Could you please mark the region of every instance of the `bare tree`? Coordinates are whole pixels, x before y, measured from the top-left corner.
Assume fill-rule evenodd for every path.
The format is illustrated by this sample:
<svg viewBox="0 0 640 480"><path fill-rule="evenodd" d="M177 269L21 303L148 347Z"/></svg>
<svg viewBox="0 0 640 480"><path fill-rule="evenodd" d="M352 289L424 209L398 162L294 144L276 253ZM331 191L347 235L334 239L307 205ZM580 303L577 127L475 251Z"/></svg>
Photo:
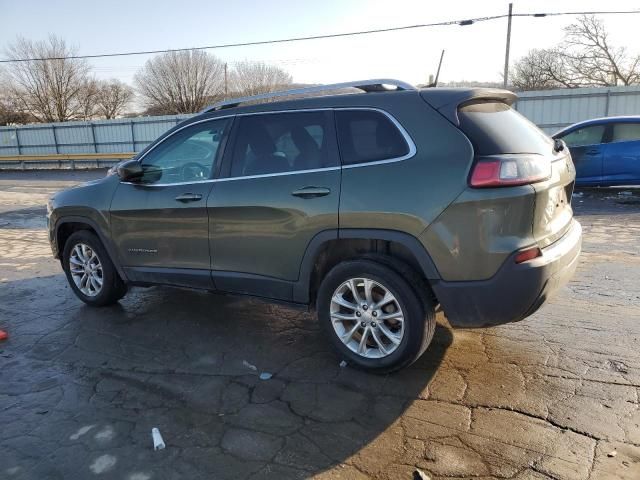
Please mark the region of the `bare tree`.
<svg viewBox="0 0 640 480"><path fill-rule="evenodd" d="M94 78L87 78L81 86L78 96L79 107L77 117L82 120L88 121L96 117L96 107L97 95L99 90L98 81Z"/></svg>
<svg viewBox="0 0 640 480"><path fill-rule="evenodd" d="M562 53L574 74L580 77L583 84L604 86L636 84L640 82L640 55L630 56L625 47L615 47L610 44L608 35L602 21L594 16L581 16L577 23L570 25L565 29L566 35L565 43Z"/></svg>
<svg viewBox="0 0 640 480"><path fill-rule="evenodd" d="M203 51L191 50L193 51L169 52L155 57L146 62L145 66L135 75L135 83L147 109L158 112L167 113L194 113L205 107L211 99L221 95L224 91L224 64L216 57Z"/></svg>
<svg viewBox="0 0 640 480"><path fill-rule="evenodd" d="M261 62L251 61L242 61L235 64L233 70L230 75L230 80L231 90L242 95L253 95L281 90L292 84L292 76L287 72L279 67Z"/></svg>
<svg viewBox="0 0 640 480"><path fill-rule="evenodd" d="M133 90L130 86L116 79L112 79L107 81L98 82L95 100L96 113L101 116L107 119L111 119L115 118L123 113L125 109L132 100L134 95Z"/></svg>
<svg viewBox="0 0 640 480"><path fill-rule="evenodd" d="M16 42L7 48L6 55L11 60L22 60L9 64L8 71L10 90L17 101L21 110L41 121L51 122L72 120L81 116L81 91L87 80L90 66L86 60L62 58L75 55L76 50L67 46L64 40L52 35L45 41L36 42L19 37ZM45 58L54 58L49 60L38 60Z"/></svg>
<svg viewBox="0 0 640 480"><path fill-rule="evenodd" d="M29 123L34 121L35 119L20 109L15 97L12 95L2 77L2 72L0 72L0 126Z"/></svg>
<svg viewBox="0 0 640 480"><path fill-rule="evenodd" d="M577 22L565 28L565 38L559 46L551 49L532 50L524 57L517 61L512 70L512 82L514 87L524 90L557 88L564 87L573 88L587 86L607 86L640 84L640 55L631 56L625 48L612 46L602 21L593 16L581 16Z"/></svg>
<svg viewBox="0 0 640 480"><path fill-rule="evenodd" d="M515 63L510 73L511 85L518 90L541 90L557 88L572 88L578 86L574 79L568 76L569 72L564 57L555 49L533 49Z"/></svg>

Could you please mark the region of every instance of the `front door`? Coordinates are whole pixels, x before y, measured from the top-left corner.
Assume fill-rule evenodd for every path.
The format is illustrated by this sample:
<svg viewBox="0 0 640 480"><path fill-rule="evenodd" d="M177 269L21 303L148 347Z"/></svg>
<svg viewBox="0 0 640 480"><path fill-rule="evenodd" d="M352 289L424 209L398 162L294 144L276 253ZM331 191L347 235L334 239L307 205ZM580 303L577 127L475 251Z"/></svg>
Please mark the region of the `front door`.
<svg viewBox="0 0 640 480"><path fill-rule="evenodd" d="M576 171L576 183L586 185L590 184L595 185L601 182L602 178L604 144L603 144L606 125L591 125L573 130L562 138L568 145Z"/></svg>
<svg viewBox="0 0 640 480"><path fill-rule="evenodd" d="M229 118L195 123L177 131L159 143L142 158L144 176L135 183L121 182L113 197L110 213L113 239L127 276L132 281L212 288L210 274L209 225L206 204L212 185L211 179L214 167L220 155L230 124Z"/></svg>
<svg viewBox="0 0 640 480"><path fill-rule="evenodd" d="M289 113L273 113L238 116L230 144L233 148L225 158L224 176L216 181L208 200L211 234L212 269L216 287L220 290L290 300L294 281L298 280L302 259L309 243L318 232L337 229L340 186L340 171L332 111L302 111Z"/></svg>

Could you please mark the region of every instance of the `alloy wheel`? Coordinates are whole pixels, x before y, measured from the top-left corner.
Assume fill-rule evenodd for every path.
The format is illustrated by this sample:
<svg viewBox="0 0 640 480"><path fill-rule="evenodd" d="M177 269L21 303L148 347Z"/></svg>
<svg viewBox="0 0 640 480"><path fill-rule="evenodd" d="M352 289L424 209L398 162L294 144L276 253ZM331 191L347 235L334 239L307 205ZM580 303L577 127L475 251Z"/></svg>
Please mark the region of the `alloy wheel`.
<svg viewBox="0 0 640 480"><path fill-rule="evenodd" d="M366 278L351 278L341 284L335 291L331 299L330 314L333 329L338 337L351 351L365 358L383 358L393 353L399 346L404 335L404 314L399 302L389 289L379 282Z"/></svg>
<svg viewBox="0 0 640 480"><path fill-rule="evenodd" d="M102 264L97 254L89 245L82 243L78 243L72 249L69 256L69 267L72 278L78 289L85 295L91 297L98 295L102 289L104 279Z"/></svg>

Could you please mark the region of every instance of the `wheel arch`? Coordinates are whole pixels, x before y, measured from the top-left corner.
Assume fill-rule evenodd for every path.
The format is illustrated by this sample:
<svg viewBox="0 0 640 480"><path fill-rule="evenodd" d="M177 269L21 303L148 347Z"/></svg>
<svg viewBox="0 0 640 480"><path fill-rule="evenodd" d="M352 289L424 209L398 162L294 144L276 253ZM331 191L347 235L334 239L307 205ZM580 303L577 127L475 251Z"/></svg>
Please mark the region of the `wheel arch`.
<svg viewBox="0 0 640 480"><path fill-rule="evenodd" d="M54 235L56 243L56 250L53 255L61 259L65 244L68 239L74 232L84 230L90 231L98 237L107 252L121 279L126 282L127 278L124 271L121 267L112 245L107 236L102 231L94 220L88 217L76 216L67 216L59 219L56 223Z"/></svg>
<svg viewBox="0 0 640 480"><path fill-rule="evenodd" d="M439 280L440 276L434 262L425 248L416 237L400 231L381 229L333 229L318 233L310 242L304 254L300 269L299 278L293 289L293 301L299 303L313 303L319 284L328 271L341 261L377 254L396 259L410 267L431 286L432 282Z"/></svg>

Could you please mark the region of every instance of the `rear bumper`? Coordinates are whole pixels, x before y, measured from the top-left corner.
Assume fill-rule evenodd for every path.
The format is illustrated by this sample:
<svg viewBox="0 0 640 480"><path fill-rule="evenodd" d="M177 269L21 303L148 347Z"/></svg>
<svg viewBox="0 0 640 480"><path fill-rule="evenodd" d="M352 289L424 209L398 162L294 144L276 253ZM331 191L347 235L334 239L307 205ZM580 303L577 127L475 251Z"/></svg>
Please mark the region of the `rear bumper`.
<svg viewBox="0 0 640 480"><path fill-rule="evenodd" d="M573 219L571 227L565 235L548 247L542 249L543 255L533 260L520 264L514 262L513 256L509 257L495 275L489 280L456 282L439 281L433 285L433 289L451 325L457 327L483 327L519 321L534 313L541 305L570 280L575 271L581 250L582 230L579 223Z"/></svg>

